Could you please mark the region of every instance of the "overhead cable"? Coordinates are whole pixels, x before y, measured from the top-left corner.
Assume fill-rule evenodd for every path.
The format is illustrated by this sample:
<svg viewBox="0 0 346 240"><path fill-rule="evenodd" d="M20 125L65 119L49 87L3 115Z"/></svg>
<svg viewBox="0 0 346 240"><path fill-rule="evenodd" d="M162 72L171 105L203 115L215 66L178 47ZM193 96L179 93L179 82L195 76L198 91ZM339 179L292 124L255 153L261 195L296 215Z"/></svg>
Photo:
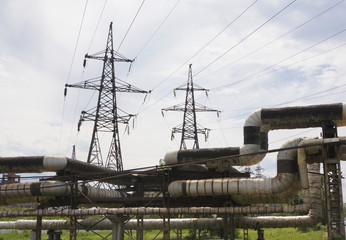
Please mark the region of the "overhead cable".
<svg viewBox="0 0 346 240"><path fill-rule="evenodd" d="M182 64L176 69L168 76L156 85L152 90L153 90L160 86L160 85L166 81L174 74L180 69L184 66L191 60L206 47L212 42L228 28L237 20L254 5L258 0L256 0L250 5L241 13L234 19L224 28L210 40L202 47L192 56Z"/></svg>
<svg viewBox="0 0 346 240"><path fill-rule="evenodd" d="M130 25L125 34L125 35L122 40L117 50L117 52L119 51L125 39L131 28L139 13L142 7L145 2L145 0L143 0L133 19Z"/></svg>
<svg viewBox="0 0 346 240"><path fill-rule="evenodd" d="M90 52L90 49L92 44L98 28L99 26L100 21L103 15L104 10L108 0L105 0L104 4L99 17L96 27L91 40L89 47L87 52Z"/></svg>
<svg viewBox="0 0 346 240"><path fill-rule="evenodd" d="M260 47L241 57L231 63L208 74L202 77L196 79L199 80L206 77L211 75L224 69L227 68L235 63L239 62L239 61L268 46L272 44L282 38L297 30L303 26L321 16L337 6L346 1L344 0L343 0L339 2L330 7L316 15L306 21L302 23L285 33L281 35L275 39L265 44Z"/></svg>
<svg viewBox="0 0 346 240"><path fill-rule="evenodd" d="M174 5L170 11L166 16L161 22L159 25L150 37L143 46L138 53L137 53L135 58L137 58L145 48L152 39L157 33L162 26L174 10L181 0L177 0L177 1Z"/></svg>
<svg viewBox="0 0 346 240"><path fill-rule="evenodd" d="M294 0L291 2L278 12L255 29L243 38L237 43L214 60L194 75L195 76L199 75L199 74L205 70L213 64L219 60L228 53L243 42L252 35L269 22L285 10L297 0Z"/></svg>
<svg viewBox="0 0 346 240"><path fill-rule="evenodd" d="M81 21L78 33L77 39L75 45L73 54L69 70L66 82L67 84L69 81L70 77L74 61L76 53L82 28L84 21L84 19L88 3L88 0L86 0L85 4ZM60 129L58 148L58 153L60 153L61 142L63 125L64 120L65 108L65 100L66 98L64 98L63 108L62 112L62 116L61 120ZM66 95L64 96L66 97Z"/></svg>
<svg viewBox="0 0 346 240"><path fill-rule="evenodd" d="M249 76L232 83L223 85L212 89L216 89L232 86L239 83L253 78L258 77L259 74L271 68L288 60L314 47L336 36L337 36L346 31L346 28L344 28L336 33L304 49L282 60L276 63L257 72ZM344 44L340 45L343 46Z"/></svg>

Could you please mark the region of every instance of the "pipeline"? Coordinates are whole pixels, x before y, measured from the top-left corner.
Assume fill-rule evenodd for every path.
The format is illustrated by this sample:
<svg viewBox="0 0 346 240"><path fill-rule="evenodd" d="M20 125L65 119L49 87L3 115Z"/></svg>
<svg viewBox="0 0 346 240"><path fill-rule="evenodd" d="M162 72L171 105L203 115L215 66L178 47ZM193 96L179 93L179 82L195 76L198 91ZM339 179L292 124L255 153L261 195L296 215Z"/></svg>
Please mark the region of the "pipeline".
<svg viewBox="0 0 346 240"><path fill-rule="evenodd" d="M210 161L205 165L209 168L221 168L232 166L248 166L256 164L263 160L265 153L261 153L268 149L268 133L270 130L283 129L309 128L312 127L322 127L326 124L333 123L339 126L346 126L346 103L340 103L336 104L317 105L311 106L262 109L258 110L249 115L245 122L243 130L244 140L244 145L240 147L213 148L182 150L167 152L164 158L165 164L173 164L187 162L196 160L200 160L224 157L225 160L216 162ZM259 153L252 155L248 154Z"/></svg>
<svg viewBox="0 0 346 240"><path fill-rule="evenodd" d="M37 182L16 183L0 185L0 204L18 203L33 202L39 201L40 202L51 200L57 197L65 197L71 195L71 187L68 183L60 181L43 181ZM126 193L114 190L104 189L88 186L78 186L78 195L85 197L92 201L97 199L110 200L118 198L127 197Z"/></svg>
<svg viewBox="0 0 346 240"><path fill-rule="evenodd" d="M300 183L298 180L297 149L293 148L298 146L302 139L299 138L288 141L281 148L288 148L288 150L280 151L277 158L277 176L273 178L228 178L218 179L196 180L183 180L170 183L168 187L168 191L172 197L177 197L188 196L192 197L203 196L231 196L232 200L239 204L262 203L286 203L296 196L296 195L300 189ZM302 171L301 180L303 175L303 180L306 188L307 181L306 168L306 164L298 170ZM304 143L307 144L309 140L305 139Z"/></svg>
<svg viewBox="0 0 346 240"><path fill-rule="evenodd" d="M36 216L72 216L111 215L163 215L186 214L208 214L206 215L215 214L219 215L226 214L234 215L237 214L261 214L284 213L296 213L305 214L310 210L312 206L310 193L308 184L308 189L303 188L302 191L303 204L295 205L260 205L252 206L254 205L227 207L191 207L169 208L143 207L121 208L101 208L79 209L65 209L61 210L51 209L41 209L21 211L4 211L0 212L0 217L13 217ZM315 179L313 184L320 184L320 181ZM315 175L309 173L308 176ZM312 173L318 173L317 171Z"/></svg>
<svg viewBox="0 0 346 240"><path fill-rule="evenodd" d="M170 219L170 229L221 229L223 225L223 218L185 218L183 219ZM101 220L93 220L78 220L77 225L77 229L82 230L111 230L113 225L111 221L107 219ZM37 220L18 220L16 221L0 221L0 229L11 229L30 230L36 228ZM42 220L42 230L69 230L71 226L71 220ZM143 230L162 230L163 226L163 222L162 219L143 219ZM124 229L127 230L132 230L137 228L137 220L130 220L125 222Z"/></svg>
<svg viewBox="0 0 346 240"><path fill-rule="evenodd" d="M308 215L302 216L282 216L234 217L235 228L245 228L272 227L276 228L293 227L309 227L315 225L319 220L322 214L322 204L320 182L320 178L318 174L309 174L309 183L311 191L311 195L307 196L303 194L304 201L309 202L310 210ZM223 218L193 218L191 219L170 219L170 229L221 229L223 226ZM107 230L112 229L112 222L106 219L102 221L96 220L78 220L77 229L91 230ZM174 212L185 213L190 208L168 209L136 208L126 209L126 213L141 215L146 214L158 214L165 214ZM17 221L4 221L0 222L0 229L36 229L36 220L19 220ZM71 225L69 220L42 220L42 229L59 230L69 230ZM143 229L150 230L162 229L164 222L160 219L144 219L143 224ZM137 220L131 220L125 223L124 229L136 229L137 225ZM217 213L211 208L196 208L191 211L195 213L202 213L200 210L204 210L203 213ZM309 166L309 172L314 173L319 173L319 164L314 164ZM98 214L108 212L112 209L91 209ZM229 213L230 208L219 208L219 214ZM259 210L262 207L257 207L259 211L252 211L252 213L264 213ZM118 210L116 214L122 213ZM67 212L65 210L58 212ZM245 213L246 211L241 212Z"/></svg>
<svg viewBox="0 0 346 240"><path fill-rule="evenodd" d="M111 169L99 166L94 165L84 162L65 157L55 156L23 156L19 157L0 157L0 173L26 173L49 172L64 172L72 174L75 173L80 173L107 174L114 173L117 172Z"/></svg>

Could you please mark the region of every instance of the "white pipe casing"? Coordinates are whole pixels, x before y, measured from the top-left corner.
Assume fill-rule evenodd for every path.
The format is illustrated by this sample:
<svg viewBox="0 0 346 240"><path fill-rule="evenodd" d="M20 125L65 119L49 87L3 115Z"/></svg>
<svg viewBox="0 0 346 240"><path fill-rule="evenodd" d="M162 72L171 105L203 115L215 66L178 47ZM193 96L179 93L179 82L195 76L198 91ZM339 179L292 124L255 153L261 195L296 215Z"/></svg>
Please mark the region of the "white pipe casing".
<svg viewBox="0 0 346 240"><path fill-rule="evenodd" d="M91 199L111 199L118 198L127 197L126 193L114 190L104 189L97 188L88 186L86 186L87 190L87 197Z"/></svg>
<svg viewBox="0 0 346 240"><path fill-rule="evenodd" d="M44 156L43 161L43 167L44 171L58 171L62 170L66 167L67 163L67 159L66 157L56 156Z"/></svg>
<svg viewBox="0 0 346 240"><path fill-rule="evenodd" d="M302 216L270 216L248 217L241 217L234 219L238 227L245 228L256 228L261 227L265 228L269 227L274 228L297 227L310 227L316 225L319 221L322 215L322 202L320 180L320 174L309 174L310 196L311 204L311 208L308 215ZM309 172L319 173L320 168L319 164L309 165Z"/></svg>
<svg viewBox="0 0 346 240"><path fill-rule="evenodd" d="M317 224L322 215L322 203L320 183L320 176L315 173L319 173L319 164L309 165L309 171L312 172L309 176L309 184L311 191L311 195L303 194L303 201L311 200L310 210L308 214L303 216L267 216L249 217L245 216L239 217L235 217L234 222L236 228L252 228L256 229L260 227L283 228L288 227L310 227ZM245 214L274 213L266 210L269 207L262 206L252 207L239 207L218 208L218 209L202 207L194 208L170 208L163 209L141 208L135 208L125 209L121 208L113 209L100 209L60 210L55 213L49 214L51 212L40 210L42 214L39 216L45 215L49 216L53 215L66 216L75 214L78 215L90 215L123 214L141 214L148 215L152 214L183 213L202 213L200 214L225 213L234 214L235 212ZM223 218L193 218L191 219L170 219L171 228L176 229L221 229L223 226ZM108 219L100 222L97 220L78 220L77 228L81 229L85 229L102 230L111 229L113 225ZM36 226L36 220L19 220L17 221L4 221L0 222L0 229L34 229ZM42 229L61 230L70 229L70 220L42 220ZM162 219L144 219L143 228L147 230L162 229L163 225ZM125 229L136 229L137 225L137 220L131 220L125 224ZM274 212L281 212L280 208L289 207L292 211L285 211L293 213L298 205L293 206L277 206L273 207ZM26 216L25 211L17 211L18 215L8 212L7 216ZM242 211L235 211L229 212L232 208L242 209Z"/></svg>
<svg viewBox="0 0 346 240"><path fill-rule="evenodd" d="M0 185L0 203L4 204L15 203L20 203L42 201L46 201L52 199L56 197L63 197L71 195L71 189L69 184L65 182L59 181L49 181L35 182L18 183L6 184ZM83 195L87 197L92 200L101 199L109 199L109 200L117 198L127 197L126 193L114 190L106 189L102 189L89 186L78 186L79 193L78 194L79 196Z"/></svg>
<svg viewBox="0 0 346 240"><path fill-rule="evenodd" d="M278 173L276 177L272 178L235 178L191 180L187 180L175 181L169 184L168 191L171 197L177 197L188 196L192 197L203 196L225 196L230 195L235 202L241 204L246 204L256 202L258 203L264 200L275 203L283 201L286 201L288 196L284 195L284 199L279 199L277 194L287 191L298 180L297 159L297 149L290 149L288 150L280 151L278 154ZM295 139L285 143L281 148L288 148L297 146L302 139ZM294 195L289 197L291 198L295 196Z"/></svg>
<svg viewBox="0 0 346 240"><path fill-rule="evenodd" d="M337 104L317 105L313 106L261 109L254 112L246 119L244 126L244 145L237 148L220 148L208 149L182 150L167 153L164 160L167 164L173 164L198 160L205 160L210 159L210 162L205 163L208 168L221 168L233 166L250 166L258 163L264 158L265 154L254 154L268 149L268 134L269 130L282 129L308 128L313 127L323 127L325 123L333 122L339 126L346 126L346 103L339 103ZM213 158L222 158L222 160L214 161ZM346 159L346 148L343 155Z"/></svg>

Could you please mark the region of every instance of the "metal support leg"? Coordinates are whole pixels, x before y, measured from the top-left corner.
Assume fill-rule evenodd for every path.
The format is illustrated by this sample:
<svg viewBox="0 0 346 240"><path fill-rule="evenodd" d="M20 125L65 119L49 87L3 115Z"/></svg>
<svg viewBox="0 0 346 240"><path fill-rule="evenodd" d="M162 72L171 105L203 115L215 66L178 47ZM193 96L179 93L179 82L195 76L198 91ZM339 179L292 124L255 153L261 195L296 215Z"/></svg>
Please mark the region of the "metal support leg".
<svg viewBox="0 0 346 240"><path fill-rule="evenodd" d="M248 234L248 229L243 229L243 238L244 240L248 240L249 239Z"/></svg>
<svg viewBox="0 0 346 240"><path fill-rule="evenodd" d="M77 240L77 216L73 216L71 217L70 218L70 240Z"/></svg>
<svg viewBox="0 0 346 240"><path fill-rule="evenodd" d="M180 228L176 230L176 232L177 240L182 240L183 239L182 236L182 229ZM183 218L183 215L182 214L178 214L178 218L181 219Z"/></svg>
<svg viewBox="0 0 346 240"><path fill-rule="evenodd" d="M170 216L168 215L163 215L163 239L166 240L170 240Z"/></svg>
<svg viewBox="0 0 346 240"><path fill-rule="evenodd" d="M343 204L342 189L341 176L342 172L341 171L340 159L338 155L339 150L339 146L335 145L327 145L325 148L326 154L326 158L323 163L324 169L325 193L326 201L327 218L328 224L328 239L331 240L338 240L336 239L345 240L345 228L344 223ZM332 124L326 124L323 128L323 138L332 138L337 137L337 129L336 125Z"/></svg>
<svg viewBox="0 0 346 240"><path fill-rule="evenodd" d="M124 221L125 219L123 215L110 215L106 217L113 223L112 230L112 240L124 240Z"/></svg>
<svg viewBox="0 0 346 240"><path fill-rule="evenodd" d="M137 223L136 236L136 240L143 240L143 215L137 215Z"/></svg>
<svg viewBox="0 0 346 240"><path fill-rule="evenodd" d="M334 159L326 159L324 163L325 190L326 198L326 204L328 224L328 239L345 239L345 235L344 218L343 209L342 190L341 177L340 160Z"/></svg>
<svg viewBox="0 0 346 240"><path fill-rule="evenodd" d="M41 236L42 224L42 216L37 216L37 221L35 233L35 238L33 239L37 240L41 240Z"/></svg>
<svg viewBox="0 0 346 240"><path fill-rule="evenodd" d="M264 230L260 228L258 228L257 231L258 236L257 240L264 240Z"/></svg>
<svg viewBox="0 0 346 240"><path fill-rule="evenodd" d="M235 239L235 235L234 222L233 216L226 214L225 214L223 219L224 235L224 240L233 240Z"/></svg>

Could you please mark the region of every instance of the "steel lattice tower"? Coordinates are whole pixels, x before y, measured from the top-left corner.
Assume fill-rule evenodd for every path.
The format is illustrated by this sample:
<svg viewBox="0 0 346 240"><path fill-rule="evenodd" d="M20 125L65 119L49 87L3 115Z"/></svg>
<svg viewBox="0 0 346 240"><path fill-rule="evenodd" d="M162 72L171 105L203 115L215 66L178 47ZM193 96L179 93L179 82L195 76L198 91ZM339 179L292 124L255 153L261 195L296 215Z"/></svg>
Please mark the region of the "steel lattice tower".
<svg viewBox="0 0 346 240"><path fill-rule="evenodd" d="M103 68L101 77L91 79L75 84L66 84L65 87L70 87L94 90L99 91L97 106L86 111L82 111L78 126L79 131L82 121L94 121L94 125L92 135L87 161L88 163L107 167L119 171L123 171L123 165L120 144L118 123L128 124L130 119L135 115L128 114L117 107L116 92L141 93L148 93L145 91L137 88L115 77L115 62L127 62L131 63L134 62L113 50L113 37L112 24L111 22L109 29L106 49L93 55L85 54L84 66L85 68L86 59L94 59L103 61ZM112 134L111 144L107 156L106 160L104 163L101 151L99 132Z"/></svg>
<svg viewBox="0 0 346 240"><path fill-rule="evenodd" d="M164 111L184 111L183 123L180 125L172 129L172 137L174 133L181 133L182 135L180 146L180 149L187 149L187 144L186 144L188 140L193 142L192 149L199 149L198 134L203 134L208 135L209 129L203 127L197 124L196 117L196 112L220 112L217 110L211 109L203 105L196 103L194 97L194 91L208 91L207 89L197 86L199 85L194 85L192 75L192 64L190 64L189 69L187 85L183 85L173 90L182 90L186 91L185 103L180 104L167 108L161 110Z"/></svg>

